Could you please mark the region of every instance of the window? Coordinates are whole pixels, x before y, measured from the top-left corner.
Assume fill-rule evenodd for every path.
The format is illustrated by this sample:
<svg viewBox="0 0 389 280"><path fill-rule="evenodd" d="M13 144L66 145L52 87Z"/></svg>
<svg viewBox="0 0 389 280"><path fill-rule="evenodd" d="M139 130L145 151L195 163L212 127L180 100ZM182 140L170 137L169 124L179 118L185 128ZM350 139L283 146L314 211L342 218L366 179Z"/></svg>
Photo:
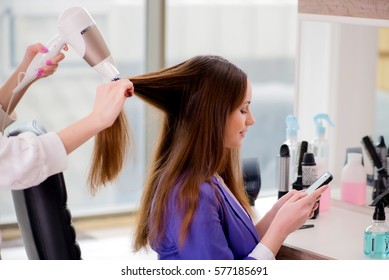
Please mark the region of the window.
<svg viewBox="0 0 389 280"><path fill-rule="evenodd" d="M144 73L145 57L144 53L145 21L145 0L114 1L88 0L79 1L75 4L64 1L41 1L38 6L35 1L11 0L5 0L0 3L0 36L2 43L0 51L1 62L0 69L0 80L4 82L20 62L28 45L39 41L45 43L57 33L57 20L61 12L72 6L82 6L89 12L100 30L110 50L118 69L123 77ZM86 180L89 168L93 145L92 139L70 155L68 169L64 173L68 195L68 203L73 216L92 215L103 213L112 213L120 211L128 211L134 208L139 201L144 179L145 167L145 123L143 102L132 97L131 102L127 102L125 109L135 133L136 141L136 155L134 161L129 160L118 180L93 197L87 191ZM60 65L55 75L36 82L28 91L16 109L19 120L27 120L34 119L40 122L49 131L57 131L90 112L93 104L97 84L104 82L103 78L94 70L69 46L69 51L65 52L66 58ZM10 191L2 190L0 194L0 223L10 223L16 221L13 204Z"/></svg>
<svg viewBox="0 0 389 280"><path fill-rule="evenodd" d="M261 168L262 194L277 192L276 166L280 145L285 141L285 116L293 112L293 100L297 5L297 0L260 1L252 0L216 0L212 1L194 0L168 0L166 4L166 66L171 65L198 54L217 54L225 57L243 69L248 75L253 87L252 109L257 123L252 127L246 137L242 157L258 157ZM93 145L92 139L69 156L69 169L64 172L68 193L68 203L74 216L92 215L132 210L138 206L146 171L146 138L148 126L144 104L135 98L126 103L126 111L135 132L137 153L134 162L129 161L117 182L92 197L87 191L86 181ZM104 80L80 58L71 47L55 75L35 83L30 89L17 108L19 120L35 119L43 124L48 131L57 131L88 113L91 108L97 84ZM118 69L125 77L145 72L145 12L146 0L105 1L99 0L80 0L75 4L86 8L97 24L110 49ZM60 12L73 5L67 1L41 1L40 6L25 0L4 0L0 5L0 37L3 43L0 52L0 80L5 81L21 60L26 46L37 41L45 43L57 33L56 22ZM16 222L10 191L4 189L0 194L0 223ZM45 9L40 8L44 3Z"/></svg>
<svg viewBox="0 0 389 280"><path fill-rule="evenodd" d="M247 73L253 88L252 110L257 123L248 130L243 146L242 157L257 157L260 165L262 181L261 194L270 193L274 194L277 189L276 172L277 158L281 144L286 140L285 116L293 113L294 75L297 11L297 1L276 1L230 0L206 1L192 0L168 0L167 5L167 50L166 59L168 66L196 55L207 54L214 54L223 56L237 65Z"/></svg>

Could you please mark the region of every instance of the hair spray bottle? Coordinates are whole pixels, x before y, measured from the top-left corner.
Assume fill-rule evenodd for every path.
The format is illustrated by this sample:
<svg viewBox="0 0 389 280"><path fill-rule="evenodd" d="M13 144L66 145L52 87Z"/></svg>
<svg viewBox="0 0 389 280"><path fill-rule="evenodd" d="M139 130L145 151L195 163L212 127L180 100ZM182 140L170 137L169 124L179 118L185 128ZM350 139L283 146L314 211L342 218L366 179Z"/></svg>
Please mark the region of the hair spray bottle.
<svg viewBox="0 0 389 280"><path fill-rule="evenodd" d="M372 224L364 230L364 254L370 258L379 259L385 259L389 258L389 227L386 222L385 208L389 203L389 190L387 190L380 195L374 200L370 206L374 206L375 208Z"/></svg>
<svg viewBox="0 0 389 280"><path fill-rule="evenodd" d="M302 182L304 186L304 188L307 188L312 184L318 179L317 169L314 154L309 152L307 152L303 155L302 164ZM319 213L319 206L314 212L312 219L316 219ZM319 204L320 206L320 202L319 200Z"/></svg>

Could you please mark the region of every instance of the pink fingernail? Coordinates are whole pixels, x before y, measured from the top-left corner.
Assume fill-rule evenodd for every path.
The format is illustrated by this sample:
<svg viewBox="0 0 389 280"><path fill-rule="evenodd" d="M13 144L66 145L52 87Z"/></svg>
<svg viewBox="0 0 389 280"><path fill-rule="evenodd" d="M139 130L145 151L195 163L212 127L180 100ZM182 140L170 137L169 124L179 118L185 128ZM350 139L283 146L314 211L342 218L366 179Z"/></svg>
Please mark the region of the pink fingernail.
<svg viewBox="0 0 389 280"><path fill-rule="evenodd" d="M38 72L36 76L39 78L40 76L41 78L42 73L43 72Z"/></svg>
<svg viewBox="0 0 389 280"><path fill-rule="evenodd" d="M47 62L46 60L46 65L51 65L52 63L49 59Z"/></svg>
<svg viewBox="0 0 389 280"><path fill-rule="evenodd" d="M38 70L38 73L42 73L43 71L42 67L41 69L40 67Z"/></svg>
<svg viewBox="0 0 389 280"><path fill-rule="evenodd" d="M46 52L49 50L47 48L43 46L42 48L41 46L41 51Z"/></svg>

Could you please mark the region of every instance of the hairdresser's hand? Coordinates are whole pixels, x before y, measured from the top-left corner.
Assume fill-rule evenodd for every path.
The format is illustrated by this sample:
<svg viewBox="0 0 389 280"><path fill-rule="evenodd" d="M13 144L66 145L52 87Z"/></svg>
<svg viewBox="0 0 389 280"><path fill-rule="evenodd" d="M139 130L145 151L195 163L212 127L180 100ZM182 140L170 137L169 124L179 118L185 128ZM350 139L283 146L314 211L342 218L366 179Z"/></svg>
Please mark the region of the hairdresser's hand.
<svg viewBox="0 0 389 280"><path fill-rule="evenodd" d="M41 43L37 43L31 45L26 48L25 54L22 61L12 75L8 79L0 89L0 104L3 108L7 108L8 113L14 112L13 111L21 99L24 95L30 85L37 80L36 78L30 83L20 90L17 95L13 95L13 91L17 86L22 77L20 74L25 73L32 60L36 54L40 52L43 53L48 52ZM46 77L53 74L58 67L58 63L64 59L64 53L60 53L48 61L45 66L41 67L38 71L37 76L38 79L43 77ZM64 50L68 49L65 44Z"/></svg>
<svg viewBox="0 0 389 280"><path fill-rule="evenodd" d="M94 107L91 115L95 120L100 127L101 130L111 126L114 122L118 116L122 109L126 98L133 95L134 89L132 82L127 79L121 79L114 82L105 83L98 86L96 91L96 95Z"/></svg>
<svg viewBox="0 0 389 280"><path fill-rule="evenodd" d="M25 72L27 69L30 63L37 53L45 53L48 51L44 46L44 45L40 43L36 43L27 47L25 53L24 57L20 65L19 72ZM65 56L61 51L58 55L46 61L46 65L42 67L38 70L37 77L37 78L41 78L46 77L51 75L55 72L58 67L60 61L62 61L65 57ZM63 49L63 50L67 51L68 49L67 45L65 45Z"/></svg>

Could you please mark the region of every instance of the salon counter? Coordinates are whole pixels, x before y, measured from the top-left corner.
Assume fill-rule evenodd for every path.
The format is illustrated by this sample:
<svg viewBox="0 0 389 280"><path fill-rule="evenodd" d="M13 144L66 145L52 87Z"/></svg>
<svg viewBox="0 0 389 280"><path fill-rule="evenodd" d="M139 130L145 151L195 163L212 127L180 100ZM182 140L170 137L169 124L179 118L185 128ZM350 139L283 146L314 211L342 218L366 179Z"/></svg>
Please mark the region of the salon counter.
<svg viewBox="0 0 389 280"><path fill-rule="evenodd" d="M313 228L300 229L289 235L276 257L278 259L336 259L347 260L370 259L363 254L364 230L371 224L374 208L367 206L358 206L333 199L330 206L329 210L321 211L316 219L310 219L305 224L314 224ZM255 203L255 210L260 217L268 211L277 199L276 197L268 197L264 198L258 198Z"/></svg>

